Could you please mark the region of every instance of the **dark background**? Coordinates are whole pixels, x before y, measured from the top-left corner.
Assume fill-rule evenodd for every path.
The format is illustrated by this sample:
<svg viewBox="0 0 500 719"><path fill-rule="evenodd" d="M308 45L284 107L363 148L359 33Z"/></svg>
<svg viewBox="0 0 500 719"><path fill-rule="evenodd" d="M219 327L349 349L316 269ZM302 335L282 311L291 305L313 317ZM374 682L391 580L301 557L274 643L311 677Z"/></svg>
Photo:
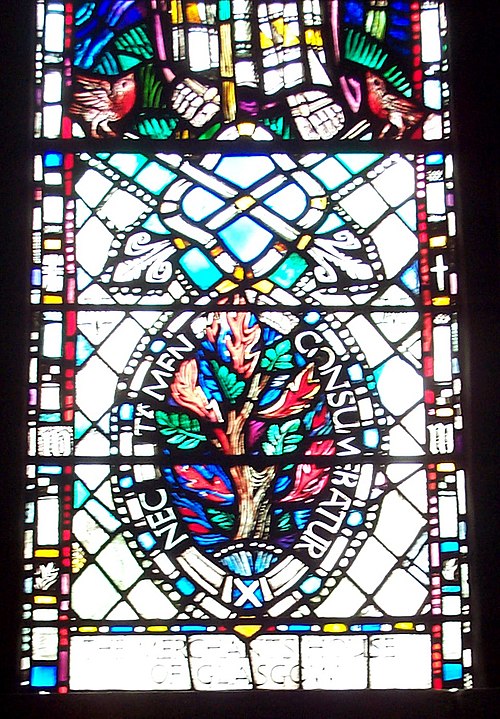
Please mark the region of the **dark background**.
<svg viewBox="0 0 500 719"><path fill-rule="evenodd" d="M463 309L461 343L463 353L464 409L468 443L468 479L473 612L475 689L467 692L446 693L405 691L280 693L179 695L156 694L41 696L24 697L16 694L17 639L19 626L22 507L25 384L27 355L30 170L32 31L35 0L3 0L0 9L0 33L2 106L1 113L1 189L0 282L1 340L0 517L1 657L0 674L2 695L0 705L7 717L118 719L129 717L255 717L259 719L288 716L395 718L449 717L455 719L500 716L500 621L498 585L499 483L497 479L499 422L497 406L497 389L499 341L498 225L500 200L498 166L499 94L497 53L500 49L496 3L479 0L450 0L448 4L451 28L454 144L459 225L459 245L462 267L460 295Z"/></svg>

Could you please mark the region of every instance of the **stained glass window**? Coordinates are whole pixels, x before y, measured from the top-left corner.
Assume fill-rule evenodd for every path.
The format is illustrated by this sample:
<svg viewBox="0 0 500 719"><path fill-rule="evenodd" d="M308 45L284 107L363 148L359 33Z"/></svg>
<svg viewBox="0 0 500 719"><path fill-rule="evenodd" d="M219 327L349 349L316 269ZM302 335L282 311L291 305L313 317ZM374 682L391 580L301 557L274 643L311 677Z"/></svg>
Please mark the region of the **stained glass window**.
<svg viewBox="0 0 500 719"><path fill-rule="evenodd" d="M63 2L38 0L31 295L32 313L25 538L24 627L20 685L30 691L191 690L462 688L472 684L456 265L453 156L450 150L446 3L436 0L301 0L269 1L107 0Z"/></svg>

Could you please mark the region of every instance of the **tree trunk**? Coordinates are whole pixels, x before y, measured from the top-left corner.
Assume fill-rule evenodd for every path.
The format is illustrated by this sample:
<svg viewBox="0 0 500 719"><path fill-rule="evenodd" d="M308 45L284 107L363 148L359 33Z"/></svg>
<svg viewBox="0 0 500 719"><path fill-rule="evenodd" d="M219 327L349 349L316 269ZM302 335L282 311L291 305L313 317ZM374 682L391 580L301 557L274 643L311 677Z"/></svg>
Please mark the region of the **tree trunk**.
<svg viewBox="0 0 500 719"><path fill-rule="evenodd" d="M260 472L249 466L233 467L231 471L237 493L240 516L239 524L235 539L253 538L258 539L268 539L271 521L271 500L270 491L275 475L276 467L269 467Z"/></svg>

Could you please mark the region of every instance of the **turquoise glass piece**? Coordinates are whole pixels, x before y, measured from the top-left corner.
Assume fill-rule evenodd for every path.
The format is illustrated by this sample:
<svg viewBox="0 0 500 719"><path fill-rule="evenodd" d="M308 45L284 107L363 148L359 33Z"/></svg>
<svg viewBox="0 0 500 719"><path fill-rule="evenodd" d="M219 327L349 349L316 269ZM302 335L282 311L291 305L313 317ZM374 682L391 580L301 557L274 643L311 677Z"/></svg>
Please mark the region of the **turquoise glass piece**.
<svg viewBox="0 0 500 719"><path fill-rule="evenodd" d="M202 290L207 290L223 277L222 273L218 269L203 253L199 248L191 248L180 258L179 263L183 269L189 276Z"/></svg>
<svg viewBox="0 0 500 719"><path fill-rule="evenodd" d="M269 278L283 288L287 289L291 287L303 273L307 268L307 263L305 259L296 253L292 253Z"/></svg>
<svg viewBox="0 0 500 719"><path fill-rule="evenodd" d="M316 230L316 234L324 234L328 232L332 232L341 227L345 224L343 220L335 213L331 212L323 224Z"/></svg>
<svg viewBox="0 0 500 719"><path fill-rule="evenodd" d="M248 188L256 182L272 172L274 169L274 164L267 156L249 156L245 157L237 156L223 158L215 171L217 175L228 180L234 184L244 189Z"/></svg>
<svg viewBox="0 0 500 719"><path fill-rule="evenodd" d="M346 154L342 153L335 156L347 167L347 169L353 173L359 172L383 157L383 155L378 153Z"/></svg>
<svg viewBox="0 0 500 719"><path fill-rule="evenodd" d="M155 162L149 162L139 173L135 178L135 181L139 183L148 190L154 194L158 194L178 176L175 173Z"/></svg>
<svg viewBox="0 0 500 719"><path fill-rule="evenodd" d="M319 164L311 171L323 184L328 190L332 190L347 181L351 178L351 174L347 171L345 167L338 162L333 158L328 158Z"/></svg>
<svg viewBox="0 0 500 719"><path fill-rule="evenodd" d="M272 240L273 235L250 218L243 216L218 233L226 246L239 261L248 262L253 260L263 252Z"/></svg>
<svg viewBox="0 0 500 719"><path fill-rule="evenodd" d="M141 154L117 153L111 156L108 161L109 164L128 176L131 177L141 168L147 163L147 157Z"/></svg>
<svg viewBox="0 0 500 719"><path fill-rule="evenodd" d="M204 219L211 214L224 206L224 202L218 197L211 192L200 187L196 187L187 193L182 202L182 209L191 220L198 221Z"/></svg>
<svg viewBox="0 0 500 719"><path fill-rule="evenodd" d="M286 219L292 220L298 218L305 210L307 206L307 196L296 184L290 184L272 195L264 201L264 204Z"/></svg>

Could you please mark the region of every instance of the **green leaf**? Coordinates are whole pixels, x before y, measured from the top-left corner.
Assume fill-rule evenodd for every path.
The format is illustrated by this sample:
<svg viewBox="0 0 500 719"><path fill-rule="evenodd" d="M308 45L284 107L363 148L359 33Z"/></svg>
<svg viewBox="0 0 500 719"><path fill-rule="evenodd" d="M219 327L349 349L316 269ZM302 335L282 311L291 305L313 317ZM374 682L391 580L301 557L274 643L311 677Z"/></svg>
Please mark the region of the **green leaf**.
<svg viewBox="0 0 500 719"><path fill-rule="evenodd" d="M300 427L300 419L296 419L285 421L282 425L272 424L268 429L266 435L267 441L263 442L262 447L265 454L269 456L274 455L274 456L292 452L296 450L299 442L303 439L303 435L297 432Z"/></svg>
<svg viewBox="0 0 500 719"><path fill-rule="evenodd" d="M230 371L228 367L224 365L219 365L215 360L211 360L211 364L220 387L225 396L234 404L236 400L243 392L245 388L245 384L244 381L239 381L236 373Z"/></svg>
<svg viewBox="0 0 500 719"><path fill-rule="evenodd" d="M290 353L291 348L291 344L290 340L284 340L276 345L275 347L271 347L267 349L261 363L263 370L271 371L274 369L288 369L293 367L292 356Z"/></svg>
<svg viewBox="0 0 500 719"><path fill-rule="evenodd" d="M153 49L144 26L136 26L126 31L115 40L115 47L119 55L126 55L130 57L141 59L151 59L153 56Z"/></svg>
<svg viewBox="0 0 500 719"><path fill-rule="evenodd" d="M211 518L212 523L224 530L230 530L234 526L235 522L235 518L234 514L211 508L207 508L207 515Z"/></svg>
<svg viewBox="0 0 500 719"><path fill-rule="evenodd" d="M291 529L292 525L291 518L291 513L285 512L278 517L277 523L278 529L282 531L286 531Z"/></svg>
<svg viewBox="0 0 500 719"><path fill-rule="evenodd" d="M174 413L168 414L158 410L155 414L158 425L163 428L159 432L167 437L167 442L175 445L180 449L192 449L198 446L201 442L207 440L200 430L200 423L196 418L192 418L188 415L183 413Z"/></svg>
<svg viewBox="0 0 500 719"><path fill-rule="evenodd" d="M154 139L166 139L170 137L177 126L178 120L173 118L153 117L146 117L140 119L136 126L139 134Z"/></svg>
<svg viewBox="0 0 500 719"><path fill-rule="evenodd" d="M153 65L147 64L140 69L140 74L142 81L143 103L144 108L159 108L167 106L164 97L164 86L162 82L157 76Z"/></svg>

